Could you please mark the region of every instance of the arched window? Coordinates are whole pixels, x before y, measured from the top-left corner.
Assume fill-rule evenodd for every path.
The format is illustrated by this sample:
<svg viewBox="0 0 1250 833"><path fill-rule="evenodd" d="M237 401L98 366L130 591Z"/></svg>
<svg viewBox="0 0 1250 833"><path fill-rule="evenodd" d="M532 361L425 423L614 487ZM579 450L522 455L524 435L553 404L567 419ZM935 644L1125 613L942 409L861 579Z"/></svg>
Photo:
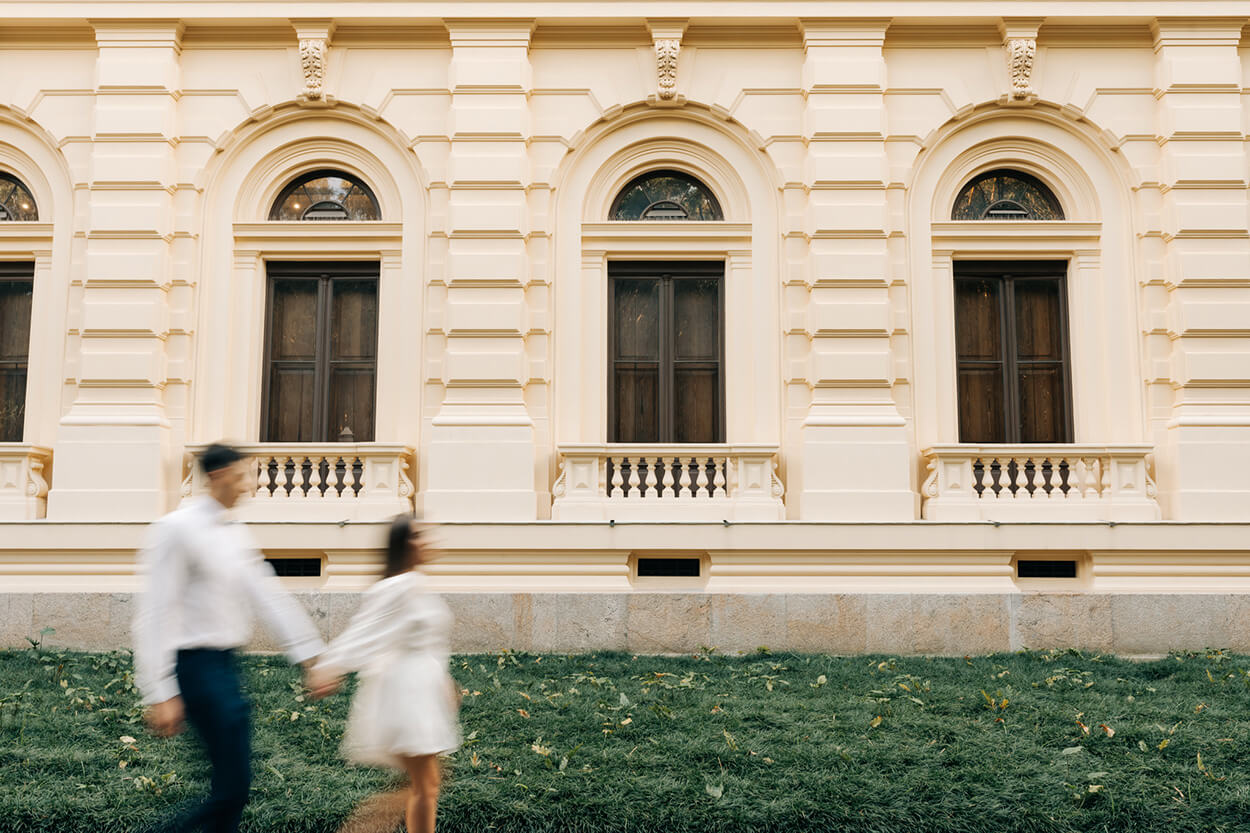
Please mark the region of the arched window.
<svg viewBox="0 0 1250 833"><path fill-rule="evenodd" d="M609 214L611 220L652 220L663 221L696 220L700 221L723 220L723 213L715 196L703 183L688 174L671 170L660 170L646 173L630 181L615 198Z"/></svg>
<svg viewBox="0 0 1250 833"><path fill-rule="evenodd" d="M0 172L0 221L12 220L17 221L36 221L38 217L36 203L29 189L17 178L7 173Z"/></svg>
<svg viewBox="0 0 1250 833"><path fill-rule="evenodd" d="M1018 221L1041 220L1065 220L1062 208L1050 189L1034 176L1014 170L998 169L980 174L967 183L957 197L951 215L951 220L999 220Z"/></svg>
<svg viewBox="0 0 1250 833"><path fill-rule="evenodd" d="M377 200L370 188L359 180L343 172L330 170L319 170L304 174L293 181L282 191L270 212L269 220L296 221L317 221L338 220L366 221L382 219Z"/></svg>

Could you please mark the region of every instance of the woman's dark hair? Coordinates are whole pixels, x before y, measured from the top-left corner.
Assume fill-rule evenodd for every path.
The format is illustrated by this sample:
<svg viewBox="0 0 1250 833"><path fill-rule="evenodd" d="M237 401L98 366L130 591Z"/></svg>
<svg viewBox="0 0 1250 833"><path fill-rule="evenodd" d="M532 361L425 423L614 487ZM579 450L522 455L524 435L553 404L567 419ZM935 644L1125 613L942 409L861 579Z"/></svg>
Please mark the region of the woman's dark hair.
<svg viewBox="0 0 1250 833"><path fill-rule="evenodd" d="M402 574L410 568L408 553L408 541L412 531L413 516L401 514L393 519L389 528L383 573L382 577L387 578Z"/></svg>

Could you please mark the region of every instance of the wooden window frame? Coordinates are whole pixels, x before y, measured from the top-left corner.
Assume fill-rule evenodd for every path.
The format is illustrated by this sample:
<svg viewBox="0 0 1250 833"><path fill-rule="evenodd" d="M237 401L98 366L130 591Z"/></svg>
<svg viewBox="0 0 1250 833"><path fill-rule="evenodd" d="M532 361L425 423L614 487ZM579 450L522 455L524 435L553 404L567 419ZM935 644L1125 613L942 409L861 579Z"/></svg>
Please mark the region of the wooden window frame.
<svg viewBox="0 0 1250 833"><path fill-rule="evenodd" d="M327 437L331 370L335 364L350 364L365 367L365 362L356 361L335 363L330 359L332 330L331 314L332 304L331 285L334 280L352 280L371 279L379 283L377 297L380 305L380 264L374 261L315 262L293 261L271 261L266 263L265 312L265 334L263 344L264 369L262 386L260 442L289 442L269 437L271 380L276 362L272 357L274 286L275 280L317 280L316 351L314 362L314 413L313 426L314 442L338 442L337 437ZM377 347L381 345L376 335L381 313L380 306L375 321L375 352L370 367L374 377L372 410L374 417L373 433L376 439L377 411Z"/></svg>
<svg viewBox="0 0 1250 833"><path fill-rule="evenodd" d="M0 283L9 284L23 283L29 284L33 296L35 270L36 264L32 261L0 261ZM23 424L25 420L30 383L29 371L30 359L30 344L34 328L33 313L32 309L32 318L27 325L27 346L24 361L7 361L0 359L0 368L7 370L25 370L26 376L22 391L22 400L20 404ZM16 440L5 440L0 436L0 441L15 442L23 442L25 438L25 424L19 426L18 436Z"/></svg>
<svg viewBox="0 0 1250 833"><path fill-rule="evenodd" d="M1063 397L1061 423L1064 438L1058 444L1074 443L1073 395L1067 283L1070 264L1067 260L1039 259L1015 261L953 261L953 279L956 284L963 279L995 279L1001 282L1003 290L999 292L1000 350L1002 356L1005 438L1001 444L1018 444L1029 442L1020 438L1019 364L1016 353L1016 324L1014 298L1014 280L1018 278L1031 280L1050 279L1058 281L1061 357L1061 383ZM961 362L956 352L956 397L957 415L961 415L964 404L959 387ZM960 443L991 444L983 440L968 440L960 432ZM956 346L959 336L957 318L954 323Z"/></svg>
<svg viewBox="0 0 1250 833"><path fill-rule="evenodd" d="M657 402L659 444L676 443L673 409L676 363L673 357L674 325L674 280L716 278L718 286L716 312L717 344L717 427L714 443L724 443L726 434L725 302L726 293L725 278L727 270L726 261L630 261L608 262L608 311L607 320L608 342L607 370L608 386L608 442L614 443L622 442L614 436L617 423L615 386L616 346L615 308L616 294L614 282L618 279L655 279L660 281L660 315Z"/></svg>

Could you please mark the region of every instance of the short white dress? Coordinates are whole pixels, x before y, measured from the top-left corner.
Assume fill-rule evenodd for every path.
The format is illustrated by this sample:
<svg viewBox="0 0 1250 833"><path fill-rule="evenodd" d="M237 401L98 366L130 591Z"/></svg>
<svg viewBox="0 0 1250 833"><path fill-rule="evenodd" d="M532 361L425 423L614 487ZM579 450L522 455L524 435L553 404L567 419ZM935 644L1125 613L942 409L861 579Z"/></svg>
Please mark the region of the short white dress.
<svg viewBox="0 0 1250 833"><path fill-rule="evenodd" d="M449 672L449 636L453 615L440 596L427 589L428 578L414 570L380 580L366 592L359 610L317 663L338 671L359 671L359 684L350 707L342 748L345 758L362 764L403 768L401 758L455 751L460 743L456 704Z"/></svg>

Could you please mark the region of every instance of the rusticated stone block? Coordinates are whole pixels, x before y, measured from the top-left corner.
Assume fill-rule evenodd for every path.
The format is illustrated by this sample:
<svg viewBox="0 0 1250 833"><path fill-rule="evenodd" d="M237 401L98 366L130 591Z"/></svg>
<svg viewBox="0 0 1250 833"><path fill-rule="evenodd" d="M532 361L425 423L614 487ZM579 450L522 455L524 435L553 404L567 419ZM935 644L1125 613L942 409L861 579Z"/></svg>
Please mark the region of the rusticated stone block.
<svg viewBox="0 0 1250 833"><path fill-rule="evenodd" d="M930 655L963 655L1002 652L1010 649L1009 609L1006 595L996 594L918 594L913 597L912 605L914 628L914 653Z"/></svg>
<svg viewBox="0 0 1250 833"><path fill-rule="evenodd" d="M105 593L35 593L33 600L32 636L47 626L56 630L43 638L43 646L85 650L108 650L120 647L115 641L110 641L107 625L109 618L110 595Z"/></svg>
<svg viewBox="0 0 1250 833"><path fill-rule="evenodd" d="M36 631L33 626L33 611L34 593L8 593L0 595L0 623L0 647L15 648L30 647L26 637L37 639Z"/></svg>
<svg viewBox="0 0 1250 833"><path fill-rule="evenodd" d="M1111 596L1104 594L1080 593L1028 593L1010 599L1015 608L1012 648L1038 650L1075 648L1084 651L1107 652L1112 650L1113 641Z"/></svg>
<svg viewBox="0 0 1250 833"><path fill-rule="evenodd" d="M866 601L864 596L843 594L796 594L784 596L786 608L786 630L785 639L781 646L788 650L803 652L839 654L843 655L864 653L866 643Z"/></svg>
<svg viewBox="0 0 1250 833"><path fill-rule="evenodd" d="M868 594L863 597L865 601L865 634L864 651L870 653L912 654L916 652L916 635L912 606L913 596L908 594Z"/></svg>
<svg viewBox="0 0 1250 833"><path fill-rule="evenodd" d="M703 594L679 593L638 593L629 595L626 638L628 650L637 653L687 653L711 644L711 596Z"/></svg>
<svg viewBox="0 0 1250 833"><path fill-rule="evenodd" d="M517 615L514 595L506 593L447 593L442 595L455 617L451 638L453 651L462 653L493 652L517 645L516 635ZM528 631L525 637L528 643Z"/></svg>
<svg viewBox="0 0 1250 833"><path fill-rule="evenodd" d="M723 653L753 651L760 647L768 647L775 650L787 650L786 599L782 594L712 594L711 602L710 644Z"/></svg>
<svg viewBox="0 0 1250 833"><path fill-rule="evenodd" d="M1235 608L1231 596L1212 594L1159 595L1133 594L1111 596L1113 651L1122 654L1155 654L1184 650L1202 650L1209 647L1226 647L1233 639L1230 616Z"/></svg>
<svg viewBox="0 0 1250 833"><path fill-rule="evenodd" d="M545 594L544 602L553 608L556 625L550 648L539 648L537 637L538 618L536 615L535 650L550 650L569 653L627 649L626 626L628 612L627 597L623 594L568 593L564 594Z"/></svg>

